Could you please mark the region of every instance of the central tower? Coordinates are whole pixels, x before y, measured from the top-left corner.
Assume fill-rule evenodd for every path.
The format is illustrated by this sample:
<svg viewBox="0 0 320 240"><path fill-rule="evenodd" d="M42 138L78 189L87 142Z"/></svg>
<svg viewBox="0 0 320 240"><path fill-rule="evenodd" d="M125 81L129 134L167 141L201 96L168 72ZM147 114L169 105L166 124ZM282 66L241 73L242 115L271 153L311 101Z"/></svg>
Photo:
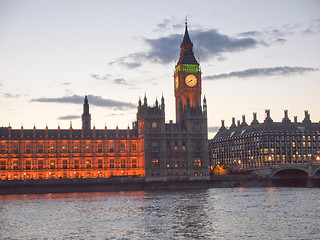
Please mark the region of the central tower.
<svg viewBox="0 0 320 240"><path fill-rule="evenodd" d="M174 83L176 106L176 123L180 122L183 109L190 105L190 107L195 108L201 108L201 72L199 64L196 59L194 55L193 48L193 44L191 41L188 33L187 22L185 24L185 32L183 40L180 46L180 57L178 62L175 68L174 79Z"/></svg>

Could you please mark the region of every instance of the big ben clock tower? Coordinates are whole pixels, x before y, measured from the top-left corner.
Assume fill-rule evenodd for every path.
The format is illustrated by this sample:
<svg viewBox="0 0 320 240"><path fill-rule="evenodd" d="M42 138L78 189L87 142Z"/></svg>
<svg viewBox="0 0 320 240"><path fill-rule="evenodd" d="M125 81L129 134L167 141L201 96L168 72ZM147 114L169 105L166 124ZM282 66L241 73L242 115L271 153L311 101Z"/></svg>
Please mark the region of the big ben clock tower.
<svg viewBox="0 0 320 240"><path fill-rule="evenodd" d="M174 84L176 104L176 123L180 122L181 112L185 107L189 106L193 108L201 107L201 71L198 63L194 55L193 50L193 44L190 39L188 32L187 25L187 21L185 24L185 32L183 40L180 47L180 57L178 62L175 68L174 79Z"/></svg>

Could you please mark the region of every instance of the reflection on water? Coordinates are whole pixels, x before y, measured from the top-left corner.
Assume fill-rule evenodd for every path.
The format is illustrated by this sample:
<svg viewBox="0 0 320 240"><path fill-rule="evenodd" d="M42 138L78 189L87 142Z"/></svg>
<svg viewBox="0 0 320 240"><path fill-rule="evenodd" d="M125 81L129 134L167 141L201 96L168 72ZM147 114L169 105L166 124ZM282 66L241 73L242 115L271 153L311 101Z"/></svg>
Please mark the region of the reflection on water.
<svg viewBox="0 0 320 240"><path fill-rule="evenodd" d="M320 208L319 199L320 189L286 188L230 188L228 189L190 190L178 191L149 191L129 192L95 193L47 194L39 195L8 195L0 196L0 239L7 239L249 239L320 239Z"/></svg>

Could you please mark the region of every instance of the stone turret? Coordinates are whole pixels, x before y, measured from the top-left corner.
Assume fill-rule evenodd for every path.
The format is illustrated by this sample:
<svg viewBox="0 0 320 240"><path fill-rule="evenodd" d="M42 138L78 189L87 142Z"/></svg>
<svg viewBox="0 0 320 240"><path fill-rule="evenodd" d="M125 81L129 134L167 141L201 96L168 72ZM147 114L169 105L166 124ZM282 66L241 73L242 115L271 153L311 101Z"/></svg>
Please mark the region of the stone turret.
<svg viewBox="0 0 320 240"><path fill-rule="evenodd" d="M89 112L89 105L87 96L85 96L83 107L82 122L82 128L84 132L90 131L91 129L91 114Z"/></svg>

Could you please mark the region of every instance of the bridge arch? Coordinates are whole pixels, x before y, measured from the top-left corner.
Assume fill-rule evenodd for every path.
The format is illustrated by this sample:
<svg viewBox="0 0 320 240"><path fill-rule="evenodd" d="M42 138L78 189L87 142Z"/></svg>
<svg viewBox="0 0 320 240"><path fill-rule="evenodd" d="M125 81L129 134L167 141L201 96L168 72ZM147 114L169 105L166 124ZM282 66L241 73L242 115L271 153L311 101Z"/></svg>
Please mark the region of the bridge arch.
<svg viewBox="0 0 320 240"><path fill-rule="evenodd" d="M273 178L308 178L309 174L308 170L303 168L297 167L295 168L282 168L275 170L273 174Z"/></svg>
<svg viewBox="0 0 320 240"><path fill-rule="evenodd" d="M316 178L320 178L320 167L319 167L315 169L313 173L313 177Z"/></svg>

